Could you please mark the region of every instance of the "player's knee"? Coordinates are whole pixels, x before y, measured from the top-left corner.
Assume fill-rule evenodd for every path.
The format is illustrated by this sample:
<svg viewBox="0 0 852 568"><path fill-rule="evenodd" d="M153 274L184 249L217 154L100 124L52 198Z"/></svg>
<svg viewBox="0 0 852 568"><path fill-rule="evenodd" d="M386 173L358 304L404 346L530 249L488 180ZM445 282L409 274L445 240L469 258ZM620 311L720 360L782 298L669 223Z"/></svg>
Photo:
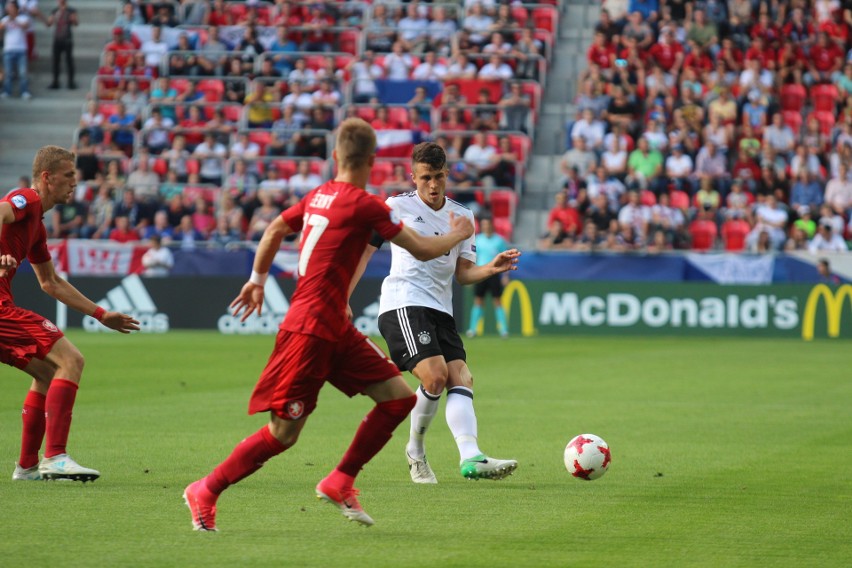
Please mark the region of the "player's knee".
<svg viewBox="0 0 852 568"><path fill-rule="evenodd" d="M269 428L270 432L275 439L287 448L291 447L296 444L299 438L301 430L299 429L294 429L282 422L271 422Z"/></svg>
<svg viewBox="0 0 852 568"><path fill-rule="evenodd" d="M382 412L401 421L407 417L414 407L417 399L417 398L414 394L405 397L379 403L377 406Z"/></svg>
<svg viewBox="0 0 852 568"><path fill-rule="evenodd" d="M76 382L79 382L85 365L85 360L83 355L75 349L65 355L59 363L57 371L57 376Z"/></svg>
<svg viewBox="0 0 852 568"><path fill-rule="evenodd" d="M436 374L431 374L427 376L422 380L422 384L427 393L434 395L440 395L446 388L448 378L446 373L438 373Z"/></svg>

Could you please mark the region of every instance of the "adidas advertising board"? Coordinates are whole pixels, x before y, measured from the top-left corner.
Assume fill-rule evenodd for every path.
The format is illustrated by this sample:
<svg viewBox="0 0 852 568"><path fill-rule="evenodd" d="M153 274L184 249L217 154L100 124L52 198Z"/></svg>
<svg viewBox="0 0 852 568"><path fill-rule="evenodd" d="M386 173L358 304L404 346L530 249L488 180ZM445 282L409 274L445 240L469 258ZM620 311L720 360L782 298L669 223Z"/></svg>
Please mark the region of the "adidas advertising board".
<svg viewBox="0 0 852 568"><path fill-rule="evenodd" d="M158 311L140 276L134 274L123 278L119 285L109 290L104 298L96 302L101 307L108 311L117 311L131 315L140 322L140 331L144 333L166 333L169 329L169 319L167 314ZM93 318L87 316L83 321L83 328L89 332L111 331Z"/></svg>
<svg viewBox="0 0 852 568"><path fill-rule="evenodd" d="M231 315L230 304L245 283L245 278L229 276L204 277L192 276L179 276L164 278L149 278L132 275L123 278L80 276L72 276L67 279L85 295L106 309L123 311L132 315L140 321L143 332L162 333L178 329L206 329L229 335L276 334L280 324L289 309L296 282L287 278L269 278L266 283L264 303L261 316L253 315L244 322ZM13 282L14 296L17 305L43 315L64 329L82 328L88 331L110 331L95 320L60 304L42 291L33 273L22 272L17 274ZM365 334L377 335L378 300L382 280L378 278L363 278L351 299L356 326Z"/></svg>

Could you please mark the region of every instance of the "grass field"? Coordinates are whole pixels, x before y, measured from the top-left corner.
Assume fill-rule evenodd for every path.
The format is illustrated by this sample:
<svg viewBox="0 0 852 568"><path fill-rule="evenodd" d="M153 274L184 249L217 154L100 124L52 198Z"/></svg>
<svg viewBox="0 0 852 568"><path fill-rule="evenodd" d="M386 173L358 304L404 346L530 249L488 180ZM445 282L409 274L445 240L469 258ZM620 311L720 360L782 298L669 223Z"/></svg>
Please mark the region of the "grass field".
<svg viewBox="0 0 852 568"><path fill-rule="evenodd" d="M7 366L0 396L0 564L4 566L260 566L674 566L851 566L852 562L852 388L848 343L764 340L551 338L468 341L469 359L475 375L481 447L494 456L518 458L520 466L514 476L499 482L468 482L458 475L458 455L441 413L428 437L428 454L440 484L417 487L409 481L403 450L408 423L359 477L363 506L378 522L370 530L347 522L336 510L315 500L313 486L336 464L370 403L326 388L299 444L219 499L218 534L194 533L180 495L186 484L211 470L242 438L258 429L266 417L245 415L248 396L272 346L272 337L227 337L211 333L174 332L165 336L74 333L70 336L88 358L68 449L81 463L100 469L104 476L93 484L50 482L13 483L10 478L19 447L20 407L28 381ZM612 450L613 464L603 479L587 483L569 477L562 466L562 448L572 436L586 431L605 437Z"/></svg>

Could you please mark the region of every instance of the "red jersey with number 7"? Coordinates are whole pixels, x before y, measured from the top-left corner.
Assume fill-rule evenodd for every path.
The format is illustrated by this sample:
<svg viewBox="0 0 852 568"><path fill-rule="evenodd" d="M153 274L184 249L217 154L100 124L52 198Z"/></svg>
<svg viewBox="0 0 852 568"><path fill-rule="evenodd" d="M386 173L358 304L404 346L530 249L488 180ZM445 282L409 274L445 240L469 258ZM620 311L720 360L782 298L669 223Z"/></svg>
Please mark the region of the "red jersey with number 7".
<svg viewBox="0 0 852 568"><path fill-rule="evenodd" d="M41 200L35 189L29 188L20 188L10 192L0 200L11 204L14 215L14 223L4 224L0 236L0 253L5 254L11 254L19 264L26 258L33 264L42 263L52 259L46 244L47 234L42 220L43 212ZM13 305L13 297L11 289L11 281L17 270L13 269L8 271L7 278L0 278L0 305Z"/></svg>
<svg viewBox="0 0 852 568"><path fill-rule="evenodd" d="M297 287L291 299L290 308L279 329L312 335L331 341L338 341L348 323L346 312L349 286L357 266L373 232L377 232L386 240L392 239L402 230L403 224L384 202L362 189L348 183L329 181L310 192L297 204L284 211L281 216L292 230L301 232Z"/></svg>

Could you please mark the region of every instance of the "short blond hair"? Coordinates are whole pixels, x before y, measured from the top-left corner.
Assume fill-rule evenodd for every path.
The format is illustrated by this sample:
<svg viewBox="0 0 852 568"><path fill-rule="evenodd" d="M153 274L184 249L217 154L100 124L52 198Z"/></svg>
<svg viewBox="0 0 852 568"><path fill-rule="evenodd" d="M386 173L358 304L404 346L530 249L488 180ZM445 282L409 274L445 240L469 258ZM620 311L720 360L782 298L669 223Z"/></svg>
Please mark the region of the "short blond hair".
<svg viewBox="0 0 852 568"><path fill-rule="evenodd" d="M50 173L54 173L59 170L63 162L69 161L73 164L76 164L76 156L73 152L61 147L52 145L48 145L39 149L33 161L32 170L32 175L33 183L36 184L41 177L41 173L45 171Z"/></svg>
<svg viewBox="0 0 852 568"><path fill-rule="evenodd" d="M343 121L338 130L335 145L339 169L346 170L358 169L367 166L371 157L375 154L377 144L375 131L367 122L360 118L351 117Z"/></svg>

